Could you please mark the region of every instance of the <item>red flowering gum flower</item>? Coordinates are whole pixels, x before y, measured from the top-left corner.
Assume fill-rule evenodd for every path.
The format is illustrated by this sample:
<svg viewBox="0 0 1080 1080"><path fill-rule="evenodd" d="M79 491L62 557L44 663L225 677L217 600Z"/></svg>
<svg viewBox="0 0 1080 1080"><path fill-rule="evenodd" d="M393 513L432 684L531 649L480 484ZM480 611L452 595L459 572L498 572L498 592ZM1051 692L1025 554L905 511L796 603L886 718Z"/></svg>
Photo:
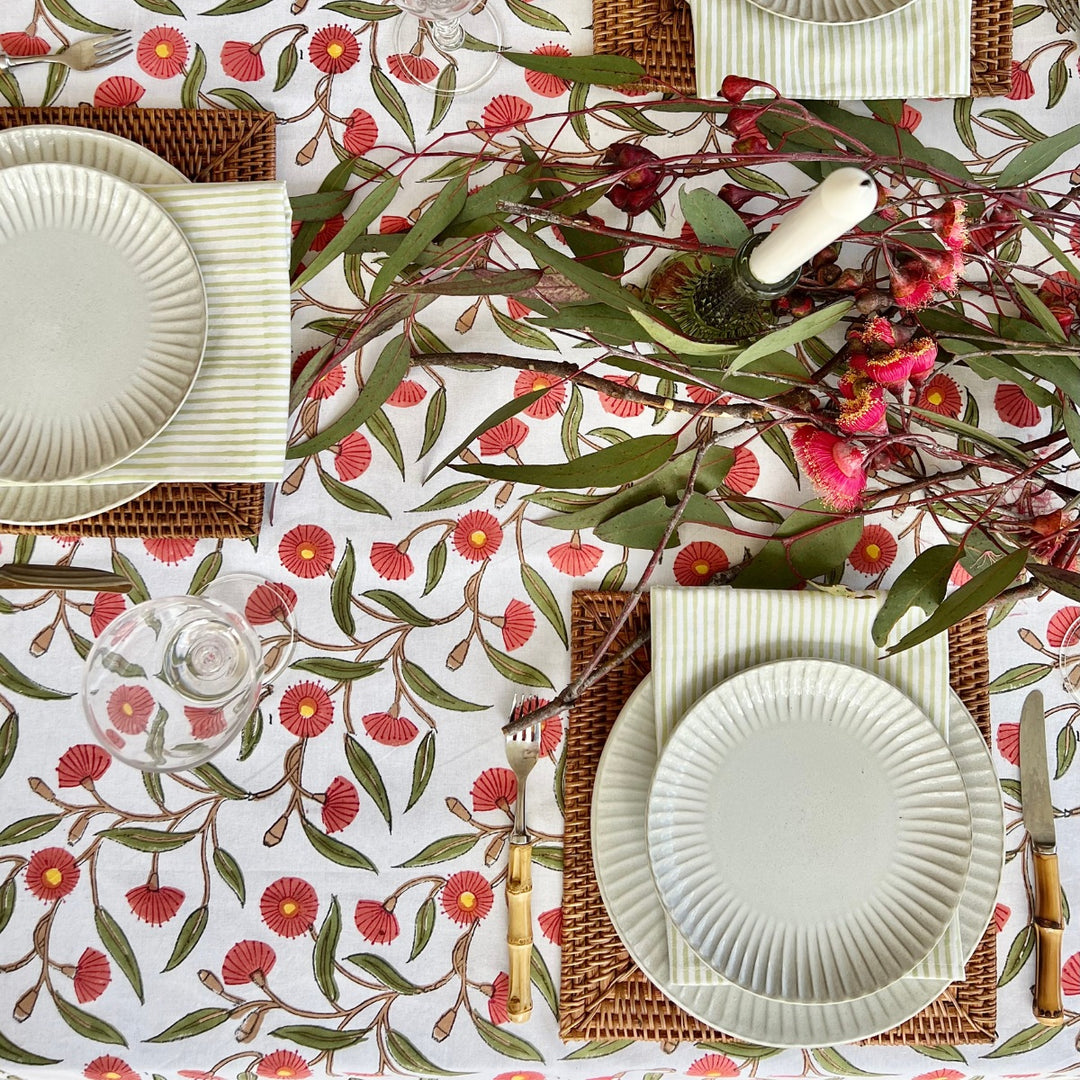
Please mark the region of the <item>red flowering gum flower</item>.
<svg viewBox="0 0 1080 1080"><path fill-rule="evenodd" d="M256 1075L273 1080L304 1080L312 1075L308 1064L304 1058L295 1051L287 1050L277 1050L263 1057L256 1067Z"/></svg>
<svg viewBox="0 0 1080 1080"><path fill-rule="evenodd" d="M557 946L562 946L562 908L558 907L539 914L537 921L544 936L553 944Z"/></svg>
<svg viewBox="0 0 1080 1080"><path fill-rule="evenodd" d="M308 579L321 576L327 572L332 564L335 552L334 540L328 532L318 525L303 524L295 527L285 534L279 545L278 553L283 566L298 577Z"/></svg>
<svg viewBox="0 0 1080 1080"><path fill-rule="evenodd" d="M419 730L416 724L408 718L395 715L389 712L377 712L362 716L362 723L370 738L383 745L396 746L408 744L415 738Z"/></svg>
<svg viewBox="0 0 1080 1080"><path fill-rule="evenodd" d="M84 950L77 963L73 981L76 998L80 1004L95 1000L104 992L111 980L111 971L108 959L102 952L89 947Z"/></svg>
<svg viewBox="0 0 1080 1080"><path fill-rule="evenodd" d="M141 920L151 925L161 925L175 917L185 897L185 893L178 888L148 884L131 889L126 894L127 901L133 913Z"/></svg>
<svg viewBox="0 0 1080 1080"><path fill-rule="evenodd" d="M260 900L260 912L265 923L273 932L283 937L292 938L305 934L313 924L318 912L318 898L314 889L307 881L294 877L282 877L265 889Z"/></svg>
<svg viewBox="0 0 1080 1080"><path fill-rule="evenodd" d="M858 351L865 352L877 352L895 347L897 343L896 327L885 318L880 316L874 316L865 320L863 324L854 326L847 332L847 339L854 346L858 346Z"/></svg>
<svg viewBox="0 0 1080 1080"><path fill-rule="evenodd" d="M548 550L548 556L555 569L572 577L581 577L595 569L603 555L602 549L594 545L583 545L575 533L574 538L567 542L555 546Z"/></svg>
<svg viewBox="0 0 1080 1080"><path fill-rule="evenodd" d="M502 617L502 624L501 628L503 643L508 652L524 646L531 637L535 629L536 621L532 608L523 602L515 598L510 600Z"/></svg>
<svg viewBox="0 0 1080 1080"><path fill-rule="evenodd" d="M361 432L352 432L343 438L334 450L334 467L340 480L347 482L362 475L370 465L372 454L370 443Z"/></svg>
<svg viewBox="0 0 1080 1080"><path fill-rule="evenodd" d="M525 415L537 419L548 419L557 413L565 400L566 392L565 384L554 376L535 372L523 371L517 377L514 388L514 396L519 397L531 392L549 388L543 395L523 410Z"/></svg>
<svg viewBox="0 0 1080 1080"><path fill-rule="evenodd" d="M772 87L768 84L754 79L736 75L727 75L722 82L720 92L722 97L729 101L736 102L742 101L751 90L761 87L771 91Z"/></svg>
<svg viewBox="0 0 1080 1080"><path fill-rule="evenodd" d="M907 343L887 352L875 355L855 354L850 365L853 372L867 377L883 387L898 390L906 381L918 385L927 379L937 359L937 344L931 337L921 336L912 339Z"/></svg>
<svg viewBox="0 0 1080 1080"><path fill-rule="evenodd" d="M865 525L860 538L849 556L848 560L853 568L860 573L870 575L879 573L887 569L895 559L898 548L895 538L882 526L875 524Z"/></svg>
<svg viewBox="0 0 1080 1080"><path fill-rule="evenodd" d="M68 788L80 786L89 786L106 772L112 760L109 754L101 747L96 744L78 744L65 751L58 761L56 768L60 788Z"/></svg>
<svg viewBox="0 0 1080 1080"><path fill-rule="evenodd" d="M154 78L165 79L173 77L181 73L187 60L189 49L187 41L180 32L170 26L160 26L146 32L140 40L136 55L137 63L142 70Z"/></svg>
<svg viewBox="0 0 1080 1080"><path fill-rule="evenodd" d="M380 577L386 580L403 580L411 576L414 571L414 565L409 555L397 545L386 542L374 542L372 546L370 556L372 567Z"/></svg>
<svg viewBox="0 0 1080 1080"><path fill-rule="evenodd" d="M709 1053L698 1059L687 1068L686 1075L690 1077L707 1077L730 1078L738 1076L739 1072L737 1064L728 1056L716 1053Z"/></svg>
<svg viewBox="0 0 1080 1080"><path fill-rule="evenodd" d="M50 45L46 39L20 31L0 33L0 48L10 56L17 57L46 55L50 50Z"/></svg>
<svg viewBox="0 0 1080 1080"><path fill-rule="evenodd" d="M887 433L886 406L883 387L868 378L856 373L848 372L839 383L843 398L840 404L840 415L837 422L838 429L847 434L871 434L882 435Z"/></svg>
<svg viewBox="0 0 1080 1080"><path fill-rule="evenodd" d="M863 467L864 454L843 438L809 425L800 425L790 440L797 462L819 493L824 503L833 509L843 512L854 510L861 504L861 496L867 485L867 477Z"/></svg>
<svg viewBox="0 0 1080 1080"><path fill-rule="evenodd" d="M290 687L283 695L280 708L280 717L282 725L294 736L305 738L318 736L333 722L334 706L329 694L324 687L314 681L304 681Z"/></svg>
<svg viewBox="0 0 1080 1080"><path fill-rule="evenodd" d="M372 900L359 900L356 906L354 916L355 925L365 940L373 944L386 944L396 939L400 933L400 925L389 903Z"/></svg>
<svg viewBox="0 0 1080 1080"><path fill-rule="evenodd" d="M469 870L456 873L448 878L442 890L441 903L444 911L449 918L460 925L470 925L483 919L491 910L494 897L490 884L477 872Z"/></svg>
<svg viewBox="0 0 1080 1080"><path fill-rule="evenodd" d="M68 895L74 888L80 878L80 870L71 854L62 848L52 847L35 852L31 856L26 867L26 884L30 891L40 900L47 902L60 899Z"/></svg>
<svg viewBox="0 0 1080 1080"><path fill-rule="evenodd" d="M677 583L686 586L708 585L717 572L727 569L729 563L726 553L717 544L706 541L697 541L689 544L678 553L673 564L673 572Z"/></svg>
<svg viewBox="0 0 1080 1080"><path fill-rule="evenodd" d="M97 593L94 599L90 617L90 626L92 634L96 637L117 617L126 609L126 600L122 594L112 593Z"/></svg>
<svg viewBox="0 0 1080 1080"><path fill-rule="evenodd" d="M387 57L387 64L390 72L393 77L402 81L425 84L429 83L437 77L439 71L438 67L430 58L418 56L408 53L402 54L392 54Z"/></svg>
<svg viewBox="0 0 1080 1080"><path fill-rule="evenodd" d="M366 110L358 108L353 110L347 120L342 140L345 149L350 155L361 156L367 153L375 144L378 138L378 127L376 121Z"/></svg>
<svg viewBox="0 0 1080 1080"><path fill-rule="evenodd" d="M530 89L537 95L548 98L559 97L569 89L570 83L566 79L552 73L534 71L526 69L524 73L525 80ZM567 57L571 55L570 51L560 44L546 44L532 49L533 55Z"/></svg>
<svg viewBox="0 0 1080 1080"><path fill-rule="evenodd" d="M327 833L341 832L357 817L360 807L358 793L354 785L339 775L330 784L325 794L321 814L324 827Z"/></svg>
<svg viewBox="0 0 1080 1080"><path fill-rule="evenodd" d="M474 783L471 794L474 812L481 812L499 809L508 812L512 812L510 808L517 798L517 783L515 775L510 769L503 767L493 767L483 771Z"/></svg>
<svg viewBox="0 0 1080 1080"><path fill-rule="evenodd" d="M127 76L110 76L101 83L94 92L93 103L96 108L121 108L135 105L145 93L145 89L133 79Z"/></svg>
<svg viewBox="0 0 1080 1080"><path fill-rule="evenodd" d="M1025 100L1034 96L1035 88L1033 80L1029 72L1030 62L1018 62L1014 60L1011 66L1011 87L1006 97L1012 100Z"/></svg>
<svg viewBox="0 0 1080 1080"><path fill-rule="evenodd" d="M184 714L189 723L193 738L200 740L210 739L220 734L226 728L226 720L223 708L205 708L184 706Z"/></svg>
<svg viewBox="0 0 1080 1080"><path fill-rule="evenodd" d="M222 47L220 55L220 61L223 71L228 77L241 82L248 82L260 80L266 72L260 54L262 45L238 41L226 41Z"/></svg>
<svg viewBox="0 0 1080 1080"><path fill-rule="evenodd" d="M359 59L359 46L354 33L345 26L334 25L321 30L312 37L308 51L308 57L317 68L327 74L339 74L351 68Z"/></svg>
<svg viewBox="0 0 1080 1080"><path fill-rule="evenodd" d="M529 433L529 427L515 415L484 432L479 437L480 456L489 456L505 453L512 458L517 459L516 449L525 441Z"/></svg>
<svg viewBox="0 0 1080 1080"><path fill-rule="evenodd" d="M492 983L492 992L488 1002L488 1013L491 1023L496 1024L506 1023L509 1019L508 1008L508 999L509 979L507 973L499 972Z"/></svg>
<svg viewBox="0 0 1080 1080"><path fill-rule="evenodd" d="M916 403L918 407L948 417L959 418L962 408L962 399L958 384L950 377L942 373L938 373L928 380L922 387Z"/></svg>
<svg viewBox="0 0 1080 1080"><path fill-rule="evenodd" d="M260 981L269 974L276 962L276 954L271 946L261 941L243 940L233 945L226 954L222 963L222 980L227 985L242 985L254 982L257 977Z"/></svg>
<svg viewBox="0 0 1080 1080"><path fill-rule="evenodd" d="M126 684L118 687L112 691L106 704L106 711L110 721L119 731L129 735L137 735L145 730L156 703L148 691L142 685Z"/></svg>
<svg viewBox="0 0 1080 1080"><path fill-rule="evenodd" d="M502 544L503 532L496 518L488 512L478 510L467 513L460 519L453 533L453 541L455 548L461 556L470 561L478 562L493 556Z"/></svg>
<svg viewBox="0 0 1080 1080"><path fill-rule="evenodd" d="M86 1065L83 1075L87 1080L141 1080L140 1075L121 1059L112 1055L105 1055L94 1059Z"/></svg>
<svg viewBox="0 0 1080 1080"><path fill-rule="evenodd" d="M916 311L928 305L933 297L934 287L930 277L928 265L920 258L914 258L905 261L895 269L891 276L890 289L894 301L904 311Z"/></svg>
<svg viewBox="0 0 1080 1080"><path fill-rule="evenodd" d="M266 582L258 585L249 596L245 605L245 617L255 626L267 625L285 620L294 608L297 600L297 593L287 584L275 582Z"/></svg>

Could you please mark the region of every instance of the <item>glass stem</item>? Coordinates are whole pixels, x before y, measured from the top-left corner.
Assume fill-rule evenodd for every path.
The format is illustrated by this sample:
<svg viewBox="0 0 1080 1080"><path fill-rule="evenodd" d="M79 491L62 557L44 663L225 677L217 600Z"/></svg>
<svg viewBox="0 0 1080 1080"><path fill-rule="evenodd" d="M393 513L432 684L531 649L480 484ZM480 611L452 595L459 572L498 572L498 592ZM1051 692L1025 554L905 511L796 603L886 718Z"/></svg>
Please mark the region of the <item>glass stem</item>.
<svg viewBox="0 0 1080 1080"><path fill-rule="evenodd" d="M461 48L465 40L465 32L459 20L437 20L432 20L431 27L432 38L441 50L451 51Z"/></svg>

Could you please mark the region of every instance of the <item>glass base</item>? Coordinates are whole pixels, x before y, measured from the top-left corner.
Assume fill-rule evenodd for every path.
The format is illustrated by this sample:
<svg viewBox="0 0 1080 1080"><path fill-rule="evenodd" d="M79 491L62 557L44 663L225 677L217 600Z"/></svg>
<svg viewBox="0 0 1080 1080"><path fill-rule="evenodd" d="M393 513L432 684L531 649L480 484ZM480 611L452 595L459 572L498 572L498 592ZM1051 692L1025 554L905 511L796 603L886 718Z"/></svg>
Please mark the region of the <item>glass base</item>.
<svg viewBox="0 0 1080 1080"><path fill-rule="evenodd" d="M485 7L478 12L467 12L458 19L441 22L416 17L404 12L395 19L392 37L393 55L401 58L396 67L402 78L430 93L451 96L467 93L488 81L498 66L503 40L501 26L492 13ZM459 26L463 39L459 47L453 44Z"/></svg>

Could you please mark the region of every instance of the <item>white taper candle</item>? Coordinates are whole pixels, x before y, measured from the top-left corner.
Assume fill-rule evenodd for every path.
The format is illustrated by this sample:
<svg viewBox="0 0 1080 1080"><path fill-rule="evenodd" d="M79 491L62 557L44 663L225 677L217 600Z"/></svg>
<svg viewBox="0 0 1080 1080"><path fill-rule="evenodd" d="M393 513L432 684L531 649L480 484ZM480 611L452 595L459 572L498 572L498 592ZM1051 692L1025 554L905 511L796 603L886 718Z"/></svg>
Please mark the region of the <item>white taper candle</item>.
<svg viewBox="0 0 1080 1080"><path fill-rule="evenodd" d="M749 254L749 270L757 280L765 284L779 283L817 253L854 227L874 210L877 200L877 185L865 171L852 167L842 167L829 175L795 209L788 213L767 238Z"/></svg>

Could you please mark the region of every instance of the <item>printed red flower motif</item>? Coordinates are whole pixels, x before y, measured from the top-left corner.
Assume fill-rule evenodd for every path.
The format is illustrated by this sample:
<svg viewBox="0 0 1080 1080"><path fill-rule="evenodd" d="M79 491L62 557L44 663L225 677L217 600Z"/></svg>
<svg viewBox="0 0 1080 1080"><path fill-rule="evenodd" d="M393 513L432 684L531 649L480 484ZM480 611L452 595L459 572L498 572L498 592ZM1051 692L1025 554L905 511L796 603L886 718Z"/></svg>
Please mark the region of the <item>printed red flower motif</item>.
<svg viewBox="0 0 1080 1080"><path fill-rule="evenodd" d="M569 81L555 74L533 71L527 69L524 74L525 80L530 89L537 95L547 98L555 98L566 92L569 88ZM532 50L533 55L566 57L571 55L570 51L560 44L545 44Z"/></svg>
<svg viewBox="0 0 1080 1080"><path fill-rule="evenodd" d="M999 725L997 736L997 742L999 751L1004 759L1014 765L1019 765L1019 724L1012 722L1004 722Z"/></svg>
<svg viewBox="0 0 1080 1080"><path fill-rule="evenodd" d="M686 1075L694 1077L722 1077L727 1078L737 1076L739 1072L738 1067L734 1061L725 1055L714 1053L709 1053L695 1061L686 1069Z"/></svg>
<svg viewBox="0 0 1080 1080"><path fill-rule="evenodd" d="M262 1058L256 1067L256 1072L258 1076L275 1080L303 1080L311 1075L311 1071L305 1059L295 1051L287 1050L278 1050Z"/></svg>
<svg viewBox="0 0 1080 1080"><path fill-rule="evenodd" d="M541 913L538 917L538 923L543 934L551 943L557 946L562 946L562 908L558 907Z"/></svg>
<svg viewBox="0 0 1080 1080"><path fill-rule="evenodd" d="M132 735L138 734L145 730L150 717L156 706L154 699L144 687L136 685L121 685L111 692L106 705L107 716L114 727L125 734Z"/></svg>
<svg viewBox="0 0 1080 1080"><path fill-rule="evenodd" d="M346 379L342 365L338 365L329 369L313 382L306 395L310 399L327 400L336 394L342 387ZM294 374L313 356L316 350L309 350L297 357L297 362L294 366Z"/></svg>
<svg viewBox="0 0 1080 1080"><path fill-rule="evenodd" d="M1072 996L1080 994L1080 953L1074 953L1065 962L1062 969L1062 989L1065 995Z"/></svg>
<svg viewBox="0 0 1080 1080"><path fill-rule="evenodd" d="M517 377L514 388L514 397L520 397L533 391L549 387L548 391L523 410L524 415L537 419L547 419L555 415L560 409L566 397L565 385L553 376L534 372L524 371Z"/></svg>
<svg viewBox="0 0 1080 1080"><path fill-rule="evenodd" d="M238 41L226 41L221 49L220 62L224 73L230 78L242 82L250 82L260 80L266 72L261 56L261 45Z"/></svg>
<svg viewBox="0 0 1080 1080"><path fill-rule="evenodd" d="M562 737L562 717L556 716L541 721L541 733L539 753L542 758L553 753ZM533 708L548 704L547 700L535 699L536 703Z"/></svg>
<svg viewBox="0 0 1080 1080"><path fill-rule="evenodd" d="M291 587L283 583L273 582L259 584L247 599L245 606L245 617L255 626L267 625L281 621L287 618L294 608L297 600L297 595Z"/></svg>
<svg viewBox="0 0 1080 1080"><path fill-rule="evenodd" d="M263 920L272 931L282 937L293 938L305 934L313 924L318 912L318 897L313 887L304 880L294 877L282 877L264 889L260 902L260 909Z"/></svg>
<svg viewBox="0 0 1080 1080"><path fill-rule="evenodd" d="M492 1080L546 1080L545 1075L534 1071L511 1071L494 1076Z"/></svg>
<svg viewBox="0 0 1080 1080"><path fill-rule="evenodd" d="M404 379L387 398L386 404L397 407L406 408L412 407L423 401L428 391L419 383L414 380Z"/></svg>
<svg viewBox="0 0 1080 1080"><path fill-rule="evenodd" d="M189 722L193 738L200 740L204 740L212 738L220 734L226 728L226 720L222 708L204 708L184 706L184 716Z"/></svg>
<svg viewBox="0 0 1080 1080"><path fill-rule="evenodd" d="M344 214L337 214L323 221L310 244L310 250L314 252L322 251L341 230L344 225ZM304 223L294 220L291 225L291 230L294 237L299 233Z"/></svg>
<svg viewBox="0 0 1080 1080"><path fill-rule="evenodd" d="M90 1080L141 1080L138 1073L120 1058L110 1055L105 1055L94 1059L86 1065L83 1076Z"/></svg>
<svg viewBox="0 0 1080 1080"><path fill-rule="evenodd" d="M165 79L171 78L181 73L187 60L189 50L187 41L180 32L170 26L160 26L147 31L141 38L137 49L136 56L139 67L147 74L154 78Z"/></svg>
<svg viewBox="0 0 1080 1080"><path fill-rule="evenodd" d="M492 982L492 994L488 1001L488 1012L490 1021L494 1024L506 1023L509 1019L508 1010L508 997L509 979L507 973L501 971Z"/></svg>
<svg viewBox="0 0 1080 1080"><path fill-rule="evenodd" d="M1037 426L1040 420L1040 408L1026 396L1020 387L1010 383L1000 383L995 392L994 403L996 412L1001 420L1015 427L1024 428Z"/></svg>
<svg viewBox="0 0 1080 1080"><path fill-rule="evenodd" d="M332 723L334 714L334 705L326 689L318 683L311 681L304 681L289 688L283 695L280 710L281 724L294 736L305 738L318 736Z"/></svg>
<svg viewBox="0 0 1080 1080"><path fill-rule="evenodd" d="M999 933L1003 931L1006 924L1011 913L1011 909L1003 904L997 903L994 910L993 919L997 933Z"/></svg>
<svg viewBox="0 0 1080 1080"><path fill-rule="evenodd" d="M531 607L518 599L511 599L504 612L501 629L504 648L508 651L512 651L523 646L531 637L535 629L536 623L535 616Z"/></svg>
<svg viewBox="0 0 1080 1080"><path fill-rule="evenodd" d="M126 600L122 594L112 593L97 593L94 599L90 617L90 626L92 634L96 637L118 616L126 609Z"/></svg>
<svg viewBox="0 0 1080 1080"><path fill-rule="evenodd" d="M922 386L916 403L919 407L946 417L959 418L962 407L962 400L958 385L951 377L943 373L938 373L932 377Z"/></svg>
<svg viewBox="0 0 1080 1080"><path fill-rule="evenodd" d="M484 918L491 909L493 902L493 893L490 885L477 871L467 870L453 874L446 882L441 892L441 902L444 912L451 920L460 925L470 925Z"/></svg>
<svg viewBox="0 0 1080 1080"><path fill-rule="evenodd" d="M516 448L528 437L529 427L516 416L509 418L483 433L479 437L479 445L481 456L490 456L505 453L513 459L517 460Z"/></svg>
<svg viewBox="0 0 1080 1080"><path fill-rule="evenodd" d="M492 557L498 550L503 540L503 531L495 517L488 512L476 510L465 514L458 522L453 534L453 541L455 548L461 556L470 561L476 562Z"/></svg>
<svg viewBox="0 0 1080 1080"><path fill-rule="evenodd" d="M964 1074L954 1069L939 1068L913 1078L913 1080L964 1080Z"/></svg>
<svg viewBox="0 0 1080 1080"><path fill-rule="evenodd" d="M396 545L385 542L374 542L371 547L370 560L377 574L385 580L403 580L411 576L414 571L414 564L408 554Z"/></svg>
<svg viewBox="0 0 1080 1080"><path fill-rule="evenodd" d="M596 568L603 554L602 549L593 545L582 544L576 533L571 540L548 549L548 557L555 569L571 577L578 577L586 575Z"/></svg>
<svg viewBox="0 0 1080 1080"><path fill-rule="evenodd" d="M686 387L687 396L696 403L700 405L709 405L720 400L723 397L720 391L704 386L696 384L688 383Z"/></svg>
<svg viewBox="0 0 1080 1080"><path fill-rule="evenodd" d="M21 32L0 32L0 48L10 56L38 56L47 54L50 50L50 45L45 38Z"/></svg>
<svg viewBox="0 0 1080 1080"><path fill-rule="evenodd" d="M835 510L846 511L855 509L861 504L861 496L867 484L862 452L842 438L810 425L803 425L797 428L790 441L798 464L820 494L823 502Z"/></svg>
<svg viewBox="0 0 1080 1080"><path fill-rule="evenodd" d="M365 473L372 459L371 445L361 432L352 432L341 440L334 452L334 467L339 478L345 483Z"/></svg>
<svg viewBox="0 0 1080 1080"><path fill-rule="evenodd" d="M386 712L377 712L362 716L362 723L366 731L371 738L382 745L395 746L405 745L413 740L418 733L418 726L409 719Z"/></svg>
<svg viewBox="0 0 1080 1080"><path fill-rule="evenodd" d="M111 980L111 969L106 955L95 949L87 947L78 960L73 978L73 984L77 1000L81 1004L95 1000L104 992Z"/></svg>
<svg viewBox="0 0 1080 1080"><path fill-rule="evenodd" d="M185 897L184 891L170 886L162 887L149 883L126 892L127 901L133 913L141 920L155 926L161 925L175 917Z"/></svg>
<svg viewBox="0 0 1080 1080"><path fill-rule="evenodd" d="M143 543L146 550L154 559L167 564L177 564L193 556L196 546L196 538L190 538L165 537L166 538L145 539Z"/></svg>
<svg viewBox="0 0 1080 1080"><path fill-rule="evenodd" d="M409 219L398 215L383 215L380 220L379 232L383 235L393 234L410 231L412 224Z"/></svg>
<svg viewBox="0 0 1080 1080"><path fill-rule="evenodd" d="M96 108L102 108L113 107L118 108L134 106L145 93L145 89L133 79L127 76L110 76L101 83L94 92L93 103Z"/></svg>
<svg viewBox="0 0 1080 1080"><path fill-rule="evenodd" d="M392 54L387 57L387 65L392 76L401 81L424 84L429 83L437 77L440 68L429 58L405 53L403 54Z"/></svg>
<svg viewBox="0 0 1080 1080"><path fill-rule="evenodd" d="M517 95L500 94L496 96L483 110L481 118L482 125L489 134L495 134L514 127L526 121L533 114L533 105Z"/></svg>
<svg viewBox="0 0 1080 1080"><path fill-rule="evenodd" d="M971 574L958 562L953 568L950 574L949 582L952 586L957 587L967 583L971 578Z"/></svg>
<svg viewBox="0 0 1080 1080"><path fill-rule="evenodd" d="M96 744L78 744L65 751L58 761L57 770L59 787L66 788L89 786L104 775L111 763L111 757L104 749Z"/></svg>
<svg viewBox="0 0 1080 1080"><path fill-rule="evenodd" d="M321 815L324 828L327 833L341 832L357 817L360 807L358 793L354 785L341 776L337 776L330 784L325 794L325 800L322 806Z"/></svg>
<svg viewBox="0 0 1080 1080"><path fill-rule="evenodd" d="M335 552L334 541L330 534L318 525L302 524L295 527L285 534L279 545L278 554L284 567L300 578L309 579L324 575L331 566Z"/></svg>
<svg viewBox="0 0 1080 1080"><path fill-rule="evenodd" d="M512 806L517 796L517 782L514 774L510 769L503 767L493 767L483 771L474 783L471 792L473 809L476 813L498 809L512 814Z"/></svg>
<svg viewBox="0 0 1080 1080"><path fill-rule="evenodd" d="M222 980L227 985L242 985L254 982L258 974L260 983L273 968L276 962L276 954L271 946L261 941L251 940L243 940L233 945L226 954L222 963Z"/></svg>
<svg viewBox="0 0 1080 1080"><path fill-rule="evenodd" d="M524 318L531 314L531 309L514 297L508 297L507 302L507 312L510 317L516 321Z"/></svg>
<svg viewBox="0 0 1080 1080"><path fill-rule="evenodd" d="M643 412L645 407L642 403L630 401L608 395L602 392L598 392L598 399L604 411L621 418L632 418L638 416ZM636 380L631 376L606 375L604 380L623 386L636 386Z"/></svg>
<svg viewBox="0 0 1080 1080"><path fill-rule="evenodd" d="M922 113L905 101L902 106L901 117L898 126L910 132L914 132L920 124L922 120Z"/></svg>
<svg viewBox="0 0 1080 1080"><path fill-rule="evenodd" d="M1025 100L1035 95L1035 87L1026 62L1018 62L1014 60L1011 66L1011 87L1006 97L1012 100Z"/></svg>
<svg viewBox="0 0 1080 1080"><path fill-rule="evenodd" d="M728 568L729 561L724 550L714 543L706 541L696 541L687 545L679 552L674 561L673 572L677 583L686 586L707 585L716 573Z"/></svg>
<svg viewBox="0 0 1080 1080"><path fill-rule="evenodd" d="M1049 621L1046 634L1047 638L1047 643L1051 648L1059 649L1066 645L1074 646L1080 643L1080 629L1075 626L1080 616L1080 606L1074 605L1067 605L1056 612Z"/></svg>
<svg viewBox="0 0 1080 1080"><path fill-rule="evenodd" d="M338 74L348 70L359 60L359 46L354 33L346 27L337 25L324 28L314 35L309 46L308 55L312 63L320 70L327 74Z"/></svg>
<svg viewBox="0 0 1080 1080"><path fill-rule="evenodd" d="M386 944L396 939L400 933L400 926L397 918L383 902L372 900L359 900L356 906L354 916L355 925L365 940L373 944Z"/></svg>
<svg viewBox="0 0 1080 1080"><path fill-rule="evenodd" d="M353 156L364 156L375 144L378 137L378 127L376 122L366 110L358 108L353 110L347 120L346 127L342 140L346 152Z"/></svg>
<svg viewBox="0 0 1080 1080"><path fill-rule="evenodd" d="M870 524L864 527L860 538L849 556L849 562L857 572L869 575L877 574L887 569L895 559L897 552L897 543L894 537L880 525Z"/></svg>
<svg viewBox="0 0 1080 1080"><path fill-rule="evenodd" d="M50 847L33 853L28 862L26 870L26 883L31 892L40 900L48 902L65 897L73 890L80 877L80 870L71 854L61 847Z"/></svg>

